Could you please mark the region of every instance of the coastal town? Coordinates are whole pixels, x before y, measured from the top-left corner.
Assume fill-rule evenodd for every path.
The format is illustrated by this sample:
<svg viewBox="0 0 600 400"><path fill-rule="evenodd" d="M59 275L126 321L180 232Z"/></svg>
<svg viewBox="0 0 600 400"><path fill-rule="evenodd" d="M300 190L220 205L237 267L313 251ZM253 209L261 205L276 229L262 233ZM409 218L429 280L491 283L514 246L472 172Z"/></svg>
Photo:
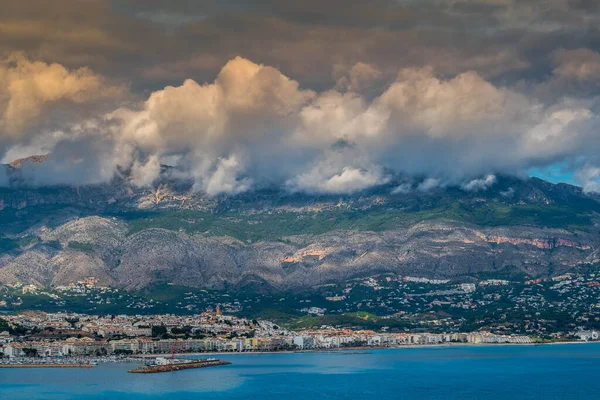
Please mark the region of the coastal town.
<svg viewBox="0 0 600 400"><path fill-rule="evenodd" d="M354 331L369 330L384 334L459 334L463 332L489 332L499 335L517 335L548 340L577 340L578 336L600 329L600 275L596 273L568 273L551 277L533 279L505 270L503 274L470 281L457 281L385 274L367 278L354 279L344 284L331 284L298 293L253 293L230 291L211 291L170 285L145 292L131 292L103 286L93 276L69 285L44 288L22 283L0 286L0 311L8 312L5 317L20 325L42 329L55 326L22 319L23 312L29 310L44 310L55 316L68 311L90 316L78 319L83 337L114 338L152 337L147 330L140 334L142 328L163 325L168 326L190 326L187 339L198 340L197 335L204 335L206 340L226 337L239 320L249 323L232 332L237 335L254 330L257 337L272 338L288 337L280 327L286 327L297 332L326 326ZM208 308L216 309L217 304L230 319L207 329L205 319L198 317ZM112 324L95 315L119 316L123 323ZM242 347L239 336L237 344L205 345L209 348ZM252 326L252 319L274 321L259 327ZM279 326L277 332L262 332L268 326ZM167 332L172 338L186 338L173 332ZM110 336L111 329L127 329ZM262 344L268 348L279 346Z"/></svg>
<svg viewBox="0 0 600 400"><path fill-rule="evenodd" d="M7 363L11 359L29 357L67 358L72 357L96 357L199 353L240 352L312 351L316 350L461 344L530 344L535 341L529 336L502 335L485 332L434 334L436 333L390 333L367 330L354 330L324 326L318 329L292 331L265 320L247 319L223 314L218 306L196 315L177 316L172 314L156 315L118 315L100 316L72 313L25 312L3 316L5 331L0 332L0 352ZM581 340L598 340L598 333L594 331Z"/></svg>

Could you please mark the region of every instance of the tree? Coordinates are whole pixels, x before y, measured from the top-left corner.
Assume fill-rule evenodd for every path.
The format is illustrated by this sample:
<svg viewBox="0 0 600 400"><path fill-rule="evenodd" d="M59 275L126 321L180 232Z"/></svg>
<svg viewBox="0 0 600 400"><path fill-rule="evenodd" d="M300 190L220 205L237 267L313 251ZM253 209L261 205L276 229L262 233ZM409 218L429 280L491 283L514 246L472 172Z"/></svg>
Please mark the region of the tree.
<svg viewBox="0 0 600 400"><path fill-rule="evenodd" d="M37 357L38 353L38 350L34 348L23 348L22 350L28 358L29 357Z"/></svg>
<svg viewBox="0 0 600 400"><path fill-rule="evenodd" d="M166 336L167 334L167 330L166 326L162 325L158 326L153 326L152 329L152 337L159 337Z"/></svg>
<svg viewBox="0 0 600 400"><path fill-rule="evenodd" d="M190 334L192 329L190 326L184 326L180 328L179 327L175 327L171 329L171 333L174 335L181 335L185 334L186 336Z"/></svg>

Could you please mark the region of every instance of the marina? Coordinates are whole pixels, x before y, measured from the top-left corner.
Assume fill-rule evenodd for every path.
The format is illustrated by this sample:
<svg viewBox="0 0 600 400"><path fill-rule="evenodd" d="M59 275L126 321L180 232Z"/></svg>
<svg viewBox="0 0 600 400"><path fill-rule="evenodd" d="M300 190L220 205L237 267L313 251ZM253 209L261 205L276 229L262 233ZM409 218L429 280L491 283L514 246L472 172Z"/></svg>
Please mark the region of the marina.
<svg viewBox="0 0 600 400"><path fill-rule="evenodd" d="M38 363L18 364L14 363L12 364L0 364L0 368L92 368L96 366L96 364L85 364L63 363L52 363L46 364L42 363Z"/></svg>

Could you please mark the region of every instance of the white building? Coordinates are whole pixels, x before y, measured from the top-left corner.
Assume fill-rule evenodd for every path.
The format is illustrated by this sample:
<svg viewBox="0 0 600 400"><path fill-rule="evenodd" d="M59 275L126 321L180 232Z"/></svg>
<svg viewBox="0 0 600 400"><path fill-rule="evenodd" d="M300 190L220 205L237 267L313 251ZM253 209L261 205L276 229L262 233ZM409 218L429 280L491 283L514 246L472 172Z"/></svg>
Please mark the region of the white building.
<svg viewBox="0 0 600 400"><path fill-rule="evenodd" d="M297 346L300 349L310 349L314 348L315 344L315 339L309 336L294 336L293 340L293 344Z"/></svg>
<svg viewBox="0 0 600 400"><path fill-rule="evenodd" d="M580 340L585 341L592 341L599 340L600 336L598 331L581 331L576 333L575 332L575 336Z"/></svg>

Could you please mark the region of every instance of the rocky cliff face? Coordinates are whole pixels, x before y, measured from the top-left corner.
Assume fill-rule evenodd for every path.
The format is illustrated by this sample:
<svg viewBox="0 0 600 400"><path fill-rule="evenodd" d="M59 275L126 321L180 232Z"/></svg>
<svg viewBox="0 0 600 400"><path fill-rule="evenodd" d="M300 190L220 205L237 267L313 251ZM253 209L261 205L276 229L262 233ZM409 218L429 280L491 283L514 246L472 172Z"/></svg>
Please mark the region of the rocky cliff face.
<svg viewBox="0 0 600 400"><path fill-rule="evenodd" d="M545 276L599 263L600 241L600 203L596 197L584 195L578 187L555 185L536 179L526 181L504 178L486 192L474 193L448 188L428 193L393 194L393 185L355 196L320 196L296 195L266 190L230 198L209 199L191 192L187 183L170 180L168 173L154 188L140 189L129 186L125 174L109 185L75 188L28 188L15 181L12 187L0 190L0 283L28 282L41 286L65 285L93 275L103 284L135 290L161 282L209 289L294 290L383 273L440 278L464 278L503 271L508 267L532 276Z"/></svg>
<svg viewBox="0 0 600 400"><path fill-rule="evenodd" d="M267 290L292 290L382 273L441 278L454 278L501 270L507 266L514 266L532 276L562 273L583 263L596 261L593 248L600 242L598 235L573 233L560 229L546 229L526 227L494 228L467 226L451 221L437 221L421 222L407 228L379 232L367 231L335 231L317 235L299 235L287 237L285 241L264 241L248 244L233 239L152 228L127 236L127 224L100 217L85 217L65 223L54 229L47 229L40 233L40 240L5 260L0 272L0 282L27 282L42 286L63 285L93 276L99 279L101 283L131 289L138 289L154 283L166 283L214 289L257 287Z"/></svg>

